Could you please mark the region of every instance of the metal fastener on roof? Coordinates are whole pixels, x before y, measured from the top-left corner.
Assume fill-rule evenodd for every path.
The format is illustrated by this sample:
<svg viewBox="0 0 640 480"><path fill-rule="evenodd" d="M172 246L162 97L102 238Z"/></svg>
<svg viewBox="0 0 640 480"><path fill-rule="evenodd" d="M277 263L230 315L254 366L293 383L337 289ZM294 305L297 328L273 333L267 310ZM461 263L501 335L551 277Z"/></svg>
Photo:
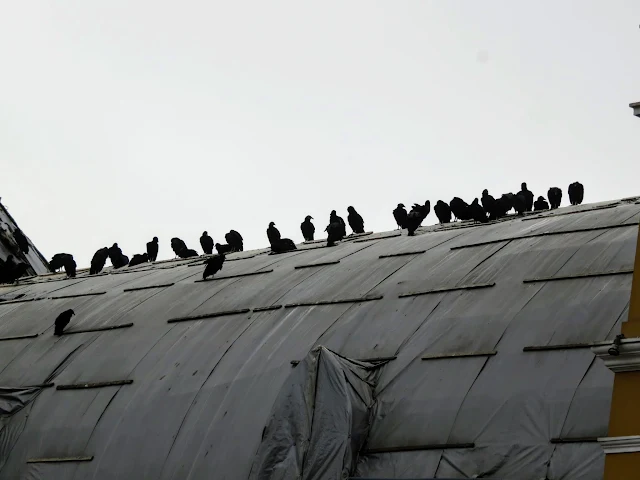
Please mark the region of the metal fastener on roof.
<svg viewBox="0 0 640 480"><path fill-rule="evenodd" d="M450 249L454 250L479 246L483 246L498 243L531 238L556 235L568 234L585 232L603 230L627 227L638 227L638 223L627 223L623 224L612 225L579 229L545 232L531 234L514 237L492 240L470 244L451 247Z"/></svg>
<svg viewBox="0 0 640 480"><path fill-rule="evenodd" d="M62 385L57 385L55 390L67 390L88 389L127 385L134 383L132 379L128 379L126 380L122 380L105 382L89 383L72 384Z"/></svg>
<svg viewBox="0 0 640 480"><path fill-rule="evenodd" d="M541 214L537 211L538 215L525 218L521 219L523 221L543 219L550 218L567 215L575 214L614 208L620 204L615 203L589 209L577 210L557 213Z"/></svg>
<svg viewBox="0 0 640 480"><path fill-rule="evenodd" d="M301 265L295 266L294 269L301 269L305 268L318 267L332 265L339 264L341 260L335 260L337 261L321 262L316 263Z"/></svg>
<svg viewBox="0 0 640 480"><path fill-rule="evenodd" d="M401 256L417 255L422 254L426 252L426 250L419 250L417 251L412 251L389 254L387 254L379 255L379 258L400 257Z"/></svg>
<svg viewBox="0 0 640 480"><path fill-rule="evenodd" d="M587 349L592 347L596 343L592 342L590 343L573 343L563 344L541 345L526 346L523 348L523 352L550 351L555 350L583 349Z"/></svg>
<svg viewBox="0 0 640 480"><path fill-rule="evenodd" d="M27 459L26 463L52 463L75 462L85 462L93 460L94 456L74 456L72 457L61 457L39 458L35 458Z"/></svg>
<svg viewBox="0 0 640 480"><path fill-rule="evenodd" d="M141 287L127 288L122 291L124 292L130 292L144 290L149 289L164 288L169 287L174 285L174 283L167 283L169 284L165 284L146 286Z"/></svg>
<svg viewBox="0 0 640 480"><path fill-rule="evenodd" d="M477 284L449 287L416 292L407 293L398 295L398 298L410 297L423 295L432 294L444 293L453 291L478 289L489 288L495 286L495 282L491 283Z"/></svg>
<svg viewBox="0 0 640 480"><path fill-rule="evenodd" d="M34 338L38 337L39 334L35 333L37 334L32 334L16 336L2 337L0 337L0 341L16 340L23 339L27 339Z"/></svg>
<svg viewBox="0 0 640 480"><path fill-rule="evenodd" d="M325 301L313 302L304 302L288 304L283 305L285 308L289 308L311 306L329 305L334 304L353 303L357 303L371 301L379 300L383 298L383 296L364 296L366 297L341 299Z"/></svg>
<svg viewBox="0 0 640 480"><path fill-rule="evenodd" d="M206 314L176 318L171 319L167 320L167 323L176 323L190 321L195 321L199 320L219 317L224 316L240 314L244 314L250 312L250 309L246 308L247 309L242 309L226 311L214 312Z"/></svg>
<svg viewBox="0 0 640 480"><path fill-rule="evenodd" d="M252 309L253 312L259 312L275 310L280 309L284 306L280 304L276 305L261 307L257 307Z"/></svg>
<svg viewBox="0 0 640 480"><path fill-rule="evenodd" d="M214 281L218 280L222 280L236 278L265 274L273 272L273 268L268 270L246 273L232 275L216 277L215 276L204 280L203 279L195 280L194 283Z"/></svg>
<svg viewBox="0 0 640 480"><path fill-rule="evenodd" d="M476 352L467 352L453 353L431 354L425 355L421 357L421 360L431 360L448 359L461 358L476 357L493 356L497 354L497 351L480 351Z"/></svg>
<svg viewBox="0 0 640 480"><path fill-rule="evenodd" d="M598 442L598 437L558 437L550 439L550 443L555 444L583 443L594 443Z"/></svg>
<svg viewBox="0 0 640 480"><path fill-rule="evenodd" d="M113 330L127 328L132 327L135 323L125 323L127 324L122 324L110 326L97 327L93 328L74 330L63 331L61 335L66 335L82 333L87 333Z"/></svg>
<svg viewBox="0 0 640 480"><path fill-rule="evenodd" d="M49 299L62 299L73 298L89 296L94 296L103 295L107 293L108 292L103 291L101 292L94 292L79 294L56 296L49 297Z"/></svg>
<svg viewBox="0 0 640 480"><path fill-rule="evenodd" d="M387 453L404 452L428 450L461 449L475 448L475 443L455 443L433 444L427 444L411 446L406 446L392 447L368 449L364 450L362 454L372 454Z"/></svg>
<svg viewBox="0 0 640 480"><path fill-rule="evenodd" d="M561 276L541 277L526 279L523 280L523 283L530 283L543 282L563 280L573 279L588 278L596 277L617 275L628 274L633 274L634 270L633 268L631 269L627 269L615 271L611 271L588 273L572 275Z"/></svg>

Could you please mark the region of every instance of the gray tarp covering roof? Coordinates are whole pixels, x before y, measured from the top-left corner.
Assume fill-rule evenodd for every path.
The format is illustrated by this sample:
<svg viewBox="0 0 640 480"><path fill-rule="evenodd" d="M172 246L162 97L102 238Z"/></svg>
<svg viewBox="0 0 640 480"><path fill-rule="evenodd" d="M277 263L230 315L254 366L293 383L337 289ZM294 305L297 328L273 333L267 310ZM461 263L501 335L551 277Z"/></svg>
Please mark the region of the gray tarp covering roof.
<svg viewBox="0 0 640 480"><path fill-rule="evenodd" d="M423 228L415 238L389 231L351 239L329 249L318 243L302 244L299 251L273 256L264 251L231 254L216 279L200 283L203 267L190 260L149 264L89 278L83 272L73 281L56 274L31 280L0 289L0 388L22 388L54 382L0 425L0 478L129 479L247 479L280 392L294 371L291 362L303 360L319 344L344 357L363 361L395 357L383 366L373 393L375 400L370 430L352 476L372 478L500 478L601 479L605 457L594 437L606 435L613 376L586 347L588 343L613 338L627 316L640 208L633 200L575 207L473 227L469 223ZM53 320L68 307L77 312L67 330L86 332L53 337ZM553 345L554 349L525 348ZM95 388L68 388L80 384Z"/></svg>

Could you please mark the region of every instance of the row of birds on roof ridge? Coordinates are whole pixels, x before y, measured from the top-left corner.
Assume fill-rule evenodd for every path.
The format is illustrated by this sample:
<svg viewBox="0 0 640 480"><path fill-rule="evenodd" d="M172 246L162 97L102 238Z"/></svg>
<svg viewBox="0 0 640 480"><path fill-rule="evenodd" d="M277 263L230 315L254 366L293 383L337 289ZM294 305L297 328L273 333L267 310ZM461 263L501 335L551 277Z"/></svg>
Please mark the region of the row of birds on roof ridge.
<svg viewBox="0 0 640 480"><path fill-rule="evenodd" d="M449 223L454 219L484 223L504 217L513 209L519 216L527 212L554 209L560 206L563 194L559 187L551 187L547 193L548 201L541 195L534 202L534 195L527 187L527 183L521 183L521 189L517 194L507 193L496 199L485 188L480 199L476 198L470 205L457 196L448 203L438 199L433 209L441 225ZM130 259L125 255L116 242L110 247L104 247L96 251L91 261L90 276L101 272L109 258L114 269L156 261L159 247L158 237L154 237L146 246L146 253L136 254ZM212 255L215 247L218 254L205 260L204 280L221 270L227 253L243 251L243 239L239 232L232 230L225 235L226 244L215 243L205 230L199 240L205 255ZM431 209L431 203L427 200L424 205L414 204L409 212L401 202L392 212L399 229L406 229L411 237L429 214ZM282 237L274 222L270 222L266 231L272 253L277 254L298 249L292 239ZM330 212L329 223L325 229L327 236L327 246L332 246L347 236L345 221L334 210ZM0 263L0 283L10 283L15 281L26 273L28 265L16 261L10 255L7 261ZM55 272L63 267L68 277L72 278L76 276L77 265L72 255L67 253L60 253L53 256L50 262L50 269ZM175 236L171 241L171 247L177 257L185 259L200 256L196 250L188 248L185 242ZM347 221L354 235L365 233L363 219L353 206L349 206ZM584 195L584 186L576 181L567 187L571 205L581 205ZM300 227L305 241L313 241L315 236L315 227L311 221L314 217L306 216Z"/></svg>

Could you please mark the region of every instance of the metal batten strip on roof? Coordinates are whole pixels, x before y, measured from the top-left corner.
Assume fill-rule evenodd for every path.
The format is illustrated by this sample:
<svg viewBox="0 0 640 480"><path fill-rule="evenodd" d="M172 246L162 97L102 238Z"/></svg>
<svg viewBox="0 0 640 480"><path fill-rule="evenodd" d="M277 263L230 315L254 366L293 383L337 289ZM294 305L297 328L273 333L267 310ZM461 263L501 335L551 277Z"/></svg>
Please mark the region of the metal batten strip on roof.
<svg viewBox="0 0 640 480"><path fill-rule="evenodd" d="M62 385L57 385L55 390L69 390L88 389L128 385L133 383L133 379L128 379L126 380L122 380L105 382L89 383L72 384Z"/></svg>
<svg viewBox="0 0 640 480"><path fill-rule="evenodd" d="M589 209L577 210L566 212L557 213L551 214L542 214L544 211L537 212L537 215L526 218L521 219L522 221L543 219L580 213L583 213L608 209L614 208L620 205L615 203Z"/></svg>
<svg viewBox="0 0 640 480"><path fill-rule="evenodd" d="M544 345L540 345L526 346L523 348L523 352L551 351L556 350L582 349L588 349L595 345L595 342L589 343L574 343L566 344Z"/></svg>
<svg viewBox="0 0 640 480"><path fill-rule="evenodd" d="M414 251L404 252L389 254L379 255L380 259L384 258L395 257L405 256L416 255L422 254L426 252L426 250L417 250L419 251Z"/></svg>
<svg viewBox="0 0 640 480"><path fill-rule="evenodd" d="M598 437L557 437L550 439L550 443L555 444L560 444L581 443L598 443Z"/></svg>
<svg viewBox="0 0 640 480"><path fill-rule="evenodd" d="M446 443L444 444L427 444L411 446L390 447L382 448L367 449L362 452L364 455L371 454L404 452L428 450L461 449L475 448L475 443Z"/></svg>
<svg viewBox="0 0 640 480"><path fill-rule="evenodd" d="M370 297L365 297L333 300L314 302L305 302L286 304L283 306L286 308L313 306L330 305L334 304L355 303L380 300L384 296L368 296Z"/></svg>
<svg viewBox="0 0 640 480"><path fill-rule="evenodd" d="M79 294L66 295L56 296L49 297L49 299L62 299L73 298L89 296L96 296L103 295L107 293L106 291L101 291L103 292L94 292Z"/></svg>
<svg viewBox="0 0 640 480"><path fill-rule="evenodd" d="M226 311L214 312L206 314L176 318L171 319L167 320L167 323L175 323L191 321L196 321L204 319L215 318L219 317L240 314L244 314L252 311L247 308L246 309L242 309Z"/></svg>
<svg viewBox="0 0 640 480"><path fill-rule="evenodd" d="M252 309L253 312L259 312L270 311L280 309L284 306L280 304L276 305L261 307L257 307Z"/></svg>
<svg viewBox="0 0 640 480"><path fill-rule="evenodd" d="M93 460L94 456L74 456L72 457L57 457L37 458L33 458L27 459L26 463L53 463L76 462L87 462Z"/></svg>
<svg viewBox="0 0 640 480"><path fill-rule="evenodd" d="M82 333L87 333L113 330L127 328L132 327L135 323L128 323L124 324L116 325L84 329L63 331L61 335L66 335Z"/></svg>
<svg viewBox="0 0 640 480"><path fill-rule="evenodd" d="M495 282L490 283L476 284L441 288L423 291L406 293L398 295L398 298L410 297L423 295L432 294L444 293L453 291L466 290L480 289L489 288L495 286Z"/></svg>
<svg viewBox="0 0 640 480"><path fill-rule="evenodd" d="M44 298L33 298L29 299L18 299L14 300L0 301L0 305L14 304L19 303L24 303L42 300Z"/></svg>
<svg viewBox="0 0 640 480"><path fill-rule="evenodd" d="M399 237L402 236L402 233L400 233L393 235L381 236L379 237L365 238L353 240L353 243L361 243L371 241L386 239Z"/></svg>
<svg viewBox="0 0 640 480"><path fill-rule="evenodd" d="M13 340L26 339L35 338L39 336L39 334L35 333L37 334L30 334L17 336L1 337L0 336L0 341L6 341Z"/></svg>
<svg viewBox="0 0 640 480"><path fill-rule="evenodd" d="M122 291L124 292L130 292L144 290L149 289L164 288L169 287L174 285L174 283L167 283L169 284L165 284L146 286L141 287L127 288Z"/></svg>
<svg viewBox="0 0 640 480"><path fill-rule="evenodd" d="M376 357L361 359L355 359L355 361L362 362L367 362L371 363L380 362L388 362L394 360L398 358L396 356L392 356L390 357ZM297 366L300 362L301 364L301 360L291 360L290 362L293 367Z"/></svg>
<svg viewBox="0 0 640 480"><path fill-rule="evenodd" d="M338 264L340 263L340 260L335 260L337 261L321 262L316 263L301 265L295 266L294 269L302 269L306 268L319 267Z"/></svg>
<svg viewBox="0 0 640 480"><path fill-rule="evenodd" d="M477 352L467 352L453 353L433 354L425 355L420 358L425 361L430 360L450 359L461 358L478 357L495 356L497 353L497 351L481 351Z"/></svg>
<svg viewBox="0 0 640 480"><path fill-rule="evenodd" d="M221 280L251 276L270 273L273 272L273 268L268 270L246 273L232 275L216 277L215 276L207 279L203 279L195 280L194 283L214 281L217 280Z"/></svg>
<svg viewBox="0 0 640 480"><path fill-rule="evenodd" d="M531 283L564 280L572 279L589 278L597 277L618 275L627 274L633 274L635 269L631 269L627 269L615 271L610 271L590 273L571 275L561 276L541 277L526 279L523 280L523 283Z"/></svg>
<svg viewBox="0 0 640 480"><path fill-rule="evenodd" d="M514 237L492 240L470 244L451 247L450 249L454 250L472 247L488 245L498 243L524 239L542 237L547 236L568 234L611 229L627 227L637 227L639 223L626 223L622 224L604 226L570 230L545 232L531 234Z"/></svg>

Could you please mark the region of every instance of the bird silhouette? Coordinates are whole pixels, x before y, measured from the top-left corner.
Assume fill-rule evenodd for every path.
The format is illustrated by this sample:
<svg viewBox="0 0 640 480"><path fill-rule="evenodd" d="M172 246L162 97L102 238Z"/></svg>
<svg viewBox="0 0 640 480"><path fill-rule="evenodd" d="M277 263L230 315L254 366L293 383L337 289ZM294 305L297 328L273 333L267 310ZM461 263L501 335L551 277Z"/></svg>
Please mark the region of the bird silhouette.
<svg viewBox="0 0 640 480"><path fill-rule="evenodd" d="M282 238L271 245L271 249L273 253L284 253L290 251L297 250L295 243L291 239L287 238Z"/></svg>
<svg viewBox="0 0 640 480"><path fill-rule="evenodd" d="M76 276L77 265L72 255L70 258L67 258L64 264L65 273L66 273L68 278L75 278Z"/></svg>
<svg viewBox="0 0 640 480"><path fill-rule="evenodd" d="M64 267L65 263L67 262L69 258L73 258L71 254L65 253L59 253L54 255L49 263L50 268L53 273L60 269Z"/></svg>
<svg viewBox="0 0 640 480"><path fill-rule="evenodd" d="M518 215L523 215L526 210L526 199L525 195L521 192L520 192L513 197L513 207L516 211Z"/></svg>
<svg viewBox="0 0 640 480"><path fill-rule="evenodd" d="M200 243L204 253L210 256L213 252L214 244L213 238L209 236L207 231L204 231L201 237L200 238Z"/></svg>
<svg viewBox="0 0 640 480"><path fill-rule="evenodd" d="M562 190L557 187L551 187L548 191L547 197L548 197L551 209L555 209L560 207L562 198Z"/></svg>
<svg viewBox="0 0 640 480"><path fill-rule="evenodd" d="M218 254L224 254L231 253L233 249L230 245L226 244L215 243L216 252L217 250Z"/></svg>
<svg viewBox="0 0 640 480"><path fill-rule="evenodd" d="M513 193L506 193L501 196L498 200L496 200L497 204L496 208L499 214L499 217L503 217L507 215L510 210L514 208L514 199L515 197Z"/></svg>
<svg viewBox="0 0 640 480"><path fill-rule="evenodd" d="M578 182L573 182L575 183L570 184L568 188L568 193L571 205L579 205L582 203L584 195L584 188L582 184Z"/></svg>
<svg viewBox="0 0 640 480"><path fill-rule="evenodd" d="M19 228L16 228L13 232L13 236L16 243L20 249L22 253L27 254L28 254L29 250L29 243L27 239L23 233Z"/></svg>
<svg viewBox="0 0 640 480"><path fill-rule="evenodd" d="M54 336L61 336L65 327L70 323L71 317L76 314L73 309L68 309L59 314L54 323Z"/></svg>
<svg viewBox="0 0 640 480"><path fill-rule="evenodd" d="M13 255L8 255L6 261L0 260L0 283L12 283L16 282L19 278L25 275L28 269L28 265L25 263L17 261L14 259Z"/></svg>
<svg viewBox="0 0 640 480"><path fill-rule="evenodd" d="M346 235L346 225L342 217L338 216L335 210L332 210L330 214L330 222L328 223L335 223L339 224L339 229L335 233L339 236L338 240L342 240Z"/></svg>
<svg viewBox="0 0 640 480"><path fill-rule="evenodd" d="M349 211L347 220L354 234L360 234L364 233L364 221L361 215L357 213L357 212L353 206L349 206L347 209L348 213Z"/></svg>
<svg viewBox="0 0 640 480"><path fill-rule="evenodd" d="M148 257L150 262L155 262L157 258L158 253L159 245L158 237L153 237L152 241L147 243L146 245Z"/></svg>
<svg viewBox="0 0 640 480"><path fill-rule="evenodd" d="M434 211L438 219L441 224L450 223L452 214L451 210L448 204L442 200L438 200L434 207Z"/></svg>
<svg viewBox="0 0 640 480"><path fill-rule="evenodd" d="M476 222L484 223L488 222L487 215L482 205L481 206L477 198L476 197L469 207L469 211L472 218Z"/></svg>
<svg viewBox="0 0 640 480"><path fill-rule="evenodd" d="M525 211L530 212L533 208L534 199L534 195L527 187L527 185L524 181L521 185L521 189L518 193L523 195L525 199Z"/></svg>
<svg viewBox="0 0 640 480"><path fill-rule="evenodd" d="M314 218L308 215L305 218L304 222L302 222L300 226L303 237L305 241L313 241L314 239L315 227L311 221Z"/></svg>
<svg viewBox="0 0 640 480"><path fill-rule="evenodd" d="M497 220L501 215L500 209L498 208L498 204L496 200L493 196L489 194L486 188L482 193L481 201L484 209L489 215L489 220Z"/></svg>
<svg viewBox="0 0 640 480"><path fill-rule="evenodd" d="M403 229L407 227L406 226L407 218L408 214L403 203L399 203L393 211L393 215L399 229Z"/></svg>
<svg viewBox="0 0 640 480"><path fill-rule="evenodd" d="M471 220L472 218L469 209L469 205L465 201L458 197L454 197L449 204L452 212L455 217L459 220Z"/></svg>
<svg viewBox="0 0 640 480"><path fill-rule="evenodd" d="M281 235L279 231L275 226L275 222L270 222L268 227L267 232L268 239L272 247L275 243L276 243L281 239Z"/></svg>
<svg viewBox="0 0 640 480"><path fill-rule="evenodd" d="M431 201L427 200L424 205L414 204L412 208L407 217L406 227L408 231L408 236L413 236L415 232L419 227L424 219L427 217L430 212L430 202Z"/></svg>
<svg viewBox="0 0 640 480"><path fill-rule="evenodd" d="M214 256L207 259L204 263L206 265L205 269L203 273L203 280L207 280L207 277L212 276L216 273L222 269L225 260L225 256L223 253Z"/></svg>
<svg viewBox="0 0 640 480"><path fill-rule="evenodd" d="M534 203L534 211L538 211L549 210L549 205L543 196L539 196L537 200Z"/></svg>
<svg viewBox="0 0 640 480"><path fill-rule="evenodd" d="M116 269L121 268L127 265L129 260L127 256L123 254L117 243L114 243L109 249L109 257L111 261L113 268Z"/></svg>
<svg viewBox="0 0 640 480"><path fill-rule="evenodd" d="M243 240L242 236L236 230L231 230L225 235L225 239L230 246L231 246L233 251L237 251L239 252L243 251Z"/></svg>
<svg viewBox="0 0 640 480"><path fill-rule="evenodd" d="M90 271L90 275L94 275L100 273L104 267L106 263L106 261L109 256L109 250L106 246L96 251L91 261Z"/></svg>
<svg viewBox="0 0 640 480"><path fill-rule="evenodd" d="M134 254L129 263L129 267L131 267L146 263L148 262L148 256L147 252L142 254Z"/></svg>

